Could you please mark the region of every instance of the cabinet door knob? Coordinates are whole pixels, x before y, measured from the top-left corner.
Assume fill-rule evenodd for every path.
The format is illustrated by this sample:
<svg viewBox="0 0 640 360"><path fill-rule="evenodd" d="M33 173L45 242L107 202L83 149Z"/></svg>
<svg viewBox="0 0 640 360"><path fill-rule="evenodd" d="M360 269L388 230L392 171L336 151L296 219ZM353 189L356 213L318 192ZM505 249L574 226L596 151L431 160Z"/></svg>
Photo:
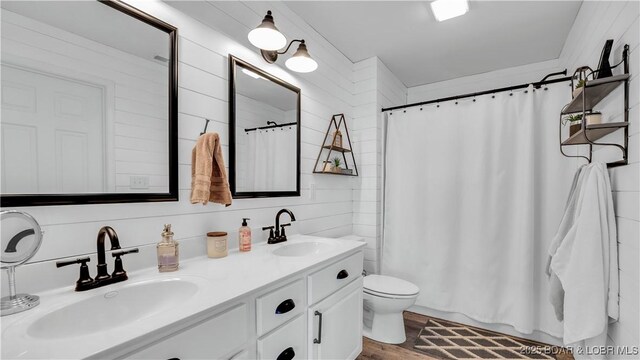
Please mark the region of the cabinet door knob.
<svg viewBox="0 0 640 360"><path fill-rule="evenodd" d="M343 269L344 270L339 271L337 275L337 279L344 279L348 277L349 276L349 272L348 274L347 270Z"/></svg>
<svg viewBox="0 0 640 360"><path fill-rule="evenodd" d="M276 314L283 314L287 313L295 308L295 304L293 300L291 299L287 299L278 305L275 311Z"/></svg>
<svg viewBox="0 0 640 360"><path fill-rule="evenodd" d="M281 352L279 356L278 356L276 360L290 360L294 358L295 356L295 352L293 348L292 347L288 347L288 348Z"/></svg>

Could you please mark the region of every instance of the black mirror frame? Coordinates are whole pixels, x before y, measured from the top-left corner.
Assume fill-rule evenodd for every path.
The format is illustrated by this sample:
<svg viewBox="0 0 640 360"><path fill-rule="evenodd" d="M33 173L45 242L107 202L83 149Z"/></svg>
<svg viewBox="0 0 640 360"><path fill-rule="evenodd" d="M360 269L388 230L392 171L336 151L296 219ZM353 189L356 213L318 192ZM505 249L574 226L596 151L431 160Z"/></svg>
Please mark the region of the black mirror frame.
<svg viewBox="0 0 640 360"><path fill-rule="evenodd" d="M292 85L281 79L247 62L229 54L229 178L232 197L236 199L247 198L286 197L300 197L301 175L300 171L301 167L301 89ZM279 85L287 88L297 94L297 129L296 134L297 138L296 145L296 190L292 191L268 191L246 192L238 192L236 189L236 152L235 148L236 128L236 113L235 109L236 105L235 90L236 66L244 67L269 80Z"/></svg>
<svg viewBox="0 0 640 360"><path fill-rule="evenodd" d="M168 101L168 144L169 155L168 159L169 181L169 193L112 193L90 194L36 194L22 195L14 194L0 195L0 207L67 205L118 203L178 201L178 86L178 39L177 28L134 7L118 0L97 0L101 3L150 25L168 34L170 41L170 51Z"/></svg>

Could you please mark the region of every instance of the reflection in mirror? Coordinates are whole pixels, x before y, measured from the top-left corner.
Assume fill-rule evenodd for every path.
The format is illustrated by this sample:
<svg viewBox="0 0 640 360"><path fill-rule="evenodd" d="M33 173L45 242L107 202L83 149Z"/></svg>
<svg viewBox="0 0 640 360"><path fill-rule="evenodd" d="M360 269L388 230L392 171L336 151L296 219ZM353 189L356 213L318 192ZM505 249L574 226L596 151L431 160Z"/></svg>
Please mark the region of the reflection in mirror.
<svg viewBox="0 0 640 360"><path fill-rule="evenodd" d="M171 191L171 133L174 62L175 29L121 3L90 1L2 1L2 42L1 46L2 96L1 112L2 150L2 182L3 206L6 195L85 195L146 193L170 195Z"/></svg>
<svg viewBox="0 0 640 360"><path fill-rule="evenodd" d="M233 75L232 84L231 124L234 137L232 143L231 172L233 197L279 196L299 196L299 89L230 55Z"/></svg>

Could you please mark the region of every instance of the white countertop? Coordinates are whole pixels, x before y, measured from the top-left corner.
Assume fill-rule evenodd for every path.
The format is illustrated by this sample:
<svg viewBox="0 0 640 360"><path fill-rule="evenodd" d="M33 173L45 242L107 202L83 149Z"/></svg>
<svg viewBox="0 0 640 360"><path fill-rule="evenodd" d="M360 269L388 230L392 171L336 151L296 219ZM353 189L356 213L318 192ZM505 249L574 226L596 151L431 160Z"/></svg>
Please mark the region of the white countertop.
<svg viewBox="0 0 640 360"><path fill-rule="evenodd" d="M135 339L193 317L205 312L212 312L215 308L225 306L232 301L262 288L272 285L285 278L304 271L322 263L328 263L341 256L364 247L365 243L299 235L294 235L286 242L274 245L254 244L252 251L247 253L231 252L226 258L210 259L205 256L181 261L179 271L168 273L159 273L156 267L128 273L130 280L83 292L74 292L74 285L37 294L40 298L40 305L30 310L17 314L6 316L1 319L2 339L1 355L3 359L62 358L66 359L91 357L105 351L119 347ZM157 313L140 320L120 326L111 330L79 335L74 337L38 338L29 335L28 330L32 323L55 310L98 295L103 295L129 286L161 279L183 279L198 285L198 292L183 302L178 303L168 311ZM308 256L296 257L275 256L272 251L288 244L309 241L321 241L331 244L331 248L325 252ZM160 299L150 298L145 300L150 304ZM98 308L96 312L103 311Z"/></svg>

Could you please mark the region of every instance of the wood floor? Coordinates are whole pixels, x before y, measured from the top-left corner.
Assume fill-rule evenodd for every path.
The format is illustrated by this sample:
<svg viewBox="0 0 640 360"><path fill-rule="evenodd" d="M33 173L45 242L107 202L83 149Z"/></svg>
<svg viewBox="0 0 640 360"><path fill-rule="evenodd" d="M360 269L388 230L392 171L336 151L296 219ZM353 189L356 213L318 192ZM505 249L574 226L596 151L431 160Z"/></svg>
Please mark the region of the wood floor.
<svg viewBox="0 0 640 360"><path fill-rule="evenodd" d="M414 350L414 345L421 330L427 321L427 317L422 315L410 312L404 312L405 326L406 335L407 339L404 343L395 345L382 343L363 337L363 350L356 360L440 360L438 359L418 352Z"/></svg>

